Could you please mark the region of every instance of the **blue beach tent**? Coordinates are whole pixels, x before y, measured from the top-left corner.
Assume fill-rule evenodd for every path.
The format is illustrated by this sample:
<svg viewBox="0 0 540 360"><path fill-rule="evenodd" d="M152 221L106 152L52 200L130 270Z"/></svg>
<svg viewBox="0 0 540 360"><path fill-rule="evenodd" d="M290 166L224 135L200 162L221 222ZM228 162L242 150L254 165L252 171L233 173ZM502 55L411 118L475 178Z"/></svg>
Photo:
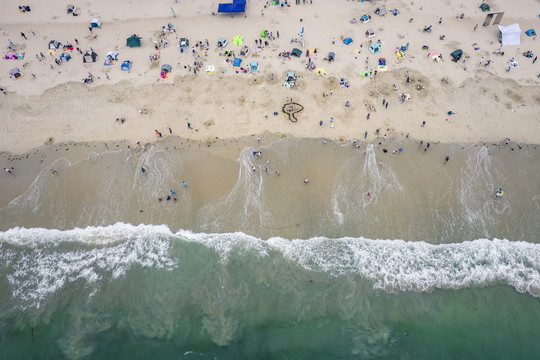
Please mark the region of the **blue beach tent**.
<svg viewBox="0 0 540 360"><path fill-rule="evenodd" d="M242 59L240 58L235 58L233 62L233 66L237 66L236 67L240 66L240 65L242 61Z"/></svg>
<svg viewBox="0 0 540 360"><path fill-rule="evenodd" d="M530 29L525 32L527 34L525 35L532 36L536 36L536 33L534 29Z"/></svg>
<svg viewBox="0 0 540 360"><path fill-rule="evenodd" d="M231 3L220 3L218 6L218 13L226 13L241 12L245 12L246 2L246 0L233 0L233 2Z"/></svg>
<svg viewBox="0 0 540 360"><path fill-rule="evenodd" d="M349 37L343 40L344 45L345 44L348 45L352 42L354 41Z"/></svg>
<svg viewBox="0 0 540 360"><path fill-rule="evenodd" d="M127 60L123 62L121 66L121 70L125 71L129 71L131 69L132 65L131 61Z"/></svg>

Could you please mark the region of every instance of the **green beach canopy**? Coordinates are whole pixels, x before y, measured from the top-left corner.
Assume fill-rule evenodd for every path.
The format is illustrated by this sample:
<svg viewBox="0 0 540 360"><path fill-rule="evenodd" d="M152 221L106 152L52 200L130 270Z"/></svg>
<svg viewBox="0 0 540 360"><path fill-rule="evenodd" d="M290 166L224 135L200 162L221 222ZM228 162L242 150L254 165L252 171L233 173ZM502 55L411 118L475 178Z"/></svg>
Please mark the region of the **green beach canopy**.
<svg viewBox="0 0 540 360"><path fill-rule="evenodd" d="M242 36L235 36L233 39L233 44L236 45L242 45L244 42L244 40Z"/></svg>
<svg viewBox="0 0 540 360"><path fill-rule="evenodd" d="M132 36L128 38L126 42L128 47L140 47L141 45L141 38L137 36Z"/></svg>

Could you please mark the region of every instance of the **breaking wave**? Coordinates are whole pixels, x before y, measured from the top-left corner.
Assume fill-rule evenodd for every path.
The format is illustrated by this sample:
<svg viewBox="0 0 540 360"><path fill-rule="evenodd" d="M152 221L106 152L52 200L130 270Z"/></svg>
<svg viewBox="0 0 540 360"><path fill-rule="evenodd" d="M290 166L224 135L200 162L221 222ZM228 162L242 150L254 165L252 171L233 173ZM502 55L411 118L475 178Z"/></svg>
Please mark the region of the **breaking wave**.
<svg viewBox="0 0 540 360"><path fill-rule="evenodd" d="M518 291L540 298L540 244L496 239L480 239L458 243L434 245L424 242L408 242L400 240L376 240L361 238L313 238L306 240L289 240L275 237L265 241L243 233L205 234L181 230L174 234L166 225L133 225L119 223L106 227L91 227L64 231L38 228L15 228L0 233L0 275L6 278L11 288L11 294L18 307L39 307L69 284L82 281L92 297L104 282L124 277L132 266L173 271L180 267L172 248L172 244L180 249L198 244L217 253L222 263L239 256L256 257L263 261L279 257L310 271L325 273L333 277L356 276L373 282L373 288L391 293L402 291L427 292L437 289L458 289L503 284L513 286Z"/></svg>

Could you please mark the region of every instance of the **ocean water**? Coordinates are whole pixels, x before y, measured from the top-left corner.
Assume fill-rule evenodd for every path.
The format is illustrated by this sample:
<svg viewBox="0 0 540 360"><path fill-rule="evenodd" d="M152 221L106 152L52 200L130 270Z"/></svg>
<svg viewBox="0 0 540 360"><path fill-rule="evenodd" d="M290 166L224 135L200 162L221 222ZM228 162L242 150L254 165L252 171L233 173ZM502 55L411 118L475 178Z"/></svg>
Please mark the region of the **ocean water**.
<svg viewBox="0 0 540 360"><path fill-rule="evenodd" d="M52 165L60 174L53 177L48 168L39 174L27 191L0 209L0 359L269 359L535 359L539 357L538 326L540 318L539 155L535 147L466 146L434 144L427 152L410 139L392 143L354 146L314 140L279 140L267 146L245 147L236 161L199 150L149 148L94 154L74 165L60 158ZM505 196L497 199L493 194L498 187L505 188ZM172 188L176 203L165 198Z"/></svg>

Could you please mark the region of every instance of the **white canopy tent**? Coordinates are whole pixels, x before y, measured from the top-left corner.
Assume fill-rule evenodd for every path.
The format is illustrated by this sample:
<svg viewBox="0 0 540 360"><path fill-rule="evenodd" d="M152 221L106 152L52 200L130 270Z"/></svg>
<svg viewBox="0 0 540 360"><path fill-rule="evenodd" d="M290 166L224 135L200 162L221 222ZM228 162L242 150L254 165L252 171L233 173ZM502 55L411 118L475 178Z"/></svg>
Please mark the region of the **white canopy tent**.
<svg viewBox="0 0 540 360"><path fill-rule="evenodd" d="M519 45L520 43L520 38L521 30L518 23L515 24L513 24L506 26L504 26L498 25L501 35L501 42L503 46L508 45Z"/></svg>

